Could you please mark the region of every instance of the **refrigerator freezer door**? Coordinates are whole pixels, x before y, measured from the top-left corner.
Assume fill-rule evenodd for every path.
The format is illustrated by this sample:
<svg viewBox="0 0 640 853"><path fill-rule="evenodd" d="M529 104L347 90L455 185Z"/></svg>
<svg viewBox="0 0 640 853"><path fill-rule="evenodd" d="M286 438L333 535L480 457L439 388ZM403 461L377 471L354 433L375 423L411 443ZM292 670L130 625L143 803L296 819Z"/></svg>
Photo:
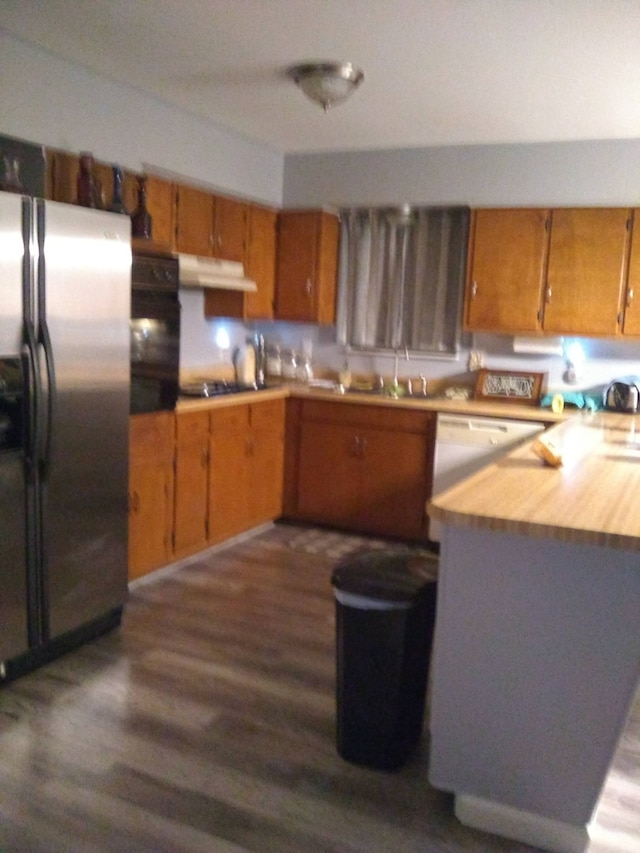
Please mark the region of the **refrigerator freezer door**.
<svg viewBox="0 0 640 853"><path fill-rule="evenodd" d="M49 619L44 631L52 640L124 604L127 587L129 360L129 328L131 273L130 221L124 216L48 202L39 202L38 220L44 219L44 278L39 276L38 301L44 377L49 375L42 461L42 511L45 612ZM49 341L53 362L47 366L47 345Z"/></svg>
<svg viewBox="0 0 640 853"><path fill-rule="evenodd" d="M5 453L0 450L0 529L2 533L0 537L0 662L24 653L28 647L26 573L25 556L25 494L23 465L20 453Z"/></svg>
<svg viewBox="0 0 640 853"><path fill-rule="evenodd" d="M23 424L20 430L20 438L8 431L17 428L9 426L21 413L16 407L15 388L15 372L20 369L20 360L22 321L22 274L24 247L21 225L22 213L22 200L20 196L0 193L0 423L2 427L0 434L0 662L26 651L28 643L26 571L26 549L24 447Z"/></svg>

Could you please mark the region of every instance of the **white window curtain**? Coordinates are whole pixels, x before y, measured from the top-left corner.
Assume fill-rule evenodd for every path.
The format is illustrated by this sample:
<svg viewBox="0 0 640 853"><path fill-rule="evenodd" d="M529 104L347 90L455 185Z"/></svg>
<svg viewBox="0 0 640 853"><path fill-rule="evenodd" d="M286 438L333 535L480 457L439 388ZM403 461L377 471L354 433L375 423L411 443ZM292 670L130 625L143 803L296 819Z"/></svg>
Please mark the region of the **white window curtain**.
<svg viewBox="0 0 640 853"><path fill-rule="evenodd" d="M354 208L341 211L341 238L338 309L338 340L352 349L382 350L407 349L414 352L437 353L456 353L461 344L461 312L466 259L469 212L467 208L406 208Z"/></svg>

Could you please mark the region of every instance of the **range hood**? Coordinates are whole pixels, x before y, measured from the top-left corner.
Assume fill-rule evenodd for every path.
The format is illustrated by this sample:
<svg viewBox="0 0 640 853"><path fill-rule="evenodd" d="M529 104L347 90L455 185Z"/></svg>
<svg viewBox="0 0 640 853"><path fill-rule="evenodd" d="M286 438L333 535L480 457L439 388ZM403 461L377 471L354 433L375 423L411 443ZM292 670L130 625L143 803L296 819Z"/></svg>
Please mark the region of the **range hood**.
<svg viewBox="0 0 640 853"><path fill-rule="evenodd" d="M180 286L192 287L222 289L249 292L257 292L257 287L255 282L245 276L243 264L239 262L228 261L194 255L178 254Z"/></svg>

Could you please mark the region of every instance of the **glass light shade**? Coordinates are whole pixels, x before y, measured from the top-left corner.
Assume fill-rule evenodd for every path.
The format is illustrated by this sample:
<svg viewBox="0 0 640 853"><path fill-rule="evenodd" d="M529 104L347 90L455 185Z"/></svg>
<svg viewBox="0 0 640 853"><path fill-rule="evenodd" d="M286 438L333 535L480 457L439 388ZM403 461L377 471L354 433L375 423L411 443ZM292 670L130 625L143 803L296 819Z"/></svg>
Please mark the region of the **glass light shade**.
<svg viewBox="0 0 640 853"><path fill-rule="evenodd" d="M355 67L350 63L311 63L289 67L287 71L288 76L298 85L309 99L321 105L326 111L331 107L346 100L355 89L360 85L364 78L363 72Z"/></svg>

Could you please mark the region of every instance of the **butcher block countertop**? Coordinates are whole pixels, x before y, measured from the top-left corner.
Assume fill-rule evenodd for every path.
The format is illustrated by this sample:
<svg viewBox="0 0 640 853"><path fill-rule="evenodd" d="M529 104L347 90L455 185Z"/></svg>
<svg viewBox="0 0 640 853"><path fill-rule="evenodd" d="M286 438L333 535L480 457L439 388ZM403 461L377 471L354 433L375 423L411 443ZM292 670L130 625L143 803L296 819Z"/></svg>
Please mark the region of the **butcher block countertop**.
<svg viewBox="0 0 640 853"><path fill-rule="evenodd" d="M593 413L581 412L548 430L545 435L562 454L563 465L557 469L546 465L531 449L533 441L522 445L506 456L432 499L428 506L429 515L445 524L479 528L627 550L640 550L640 416L601 412Z"/></svg>

